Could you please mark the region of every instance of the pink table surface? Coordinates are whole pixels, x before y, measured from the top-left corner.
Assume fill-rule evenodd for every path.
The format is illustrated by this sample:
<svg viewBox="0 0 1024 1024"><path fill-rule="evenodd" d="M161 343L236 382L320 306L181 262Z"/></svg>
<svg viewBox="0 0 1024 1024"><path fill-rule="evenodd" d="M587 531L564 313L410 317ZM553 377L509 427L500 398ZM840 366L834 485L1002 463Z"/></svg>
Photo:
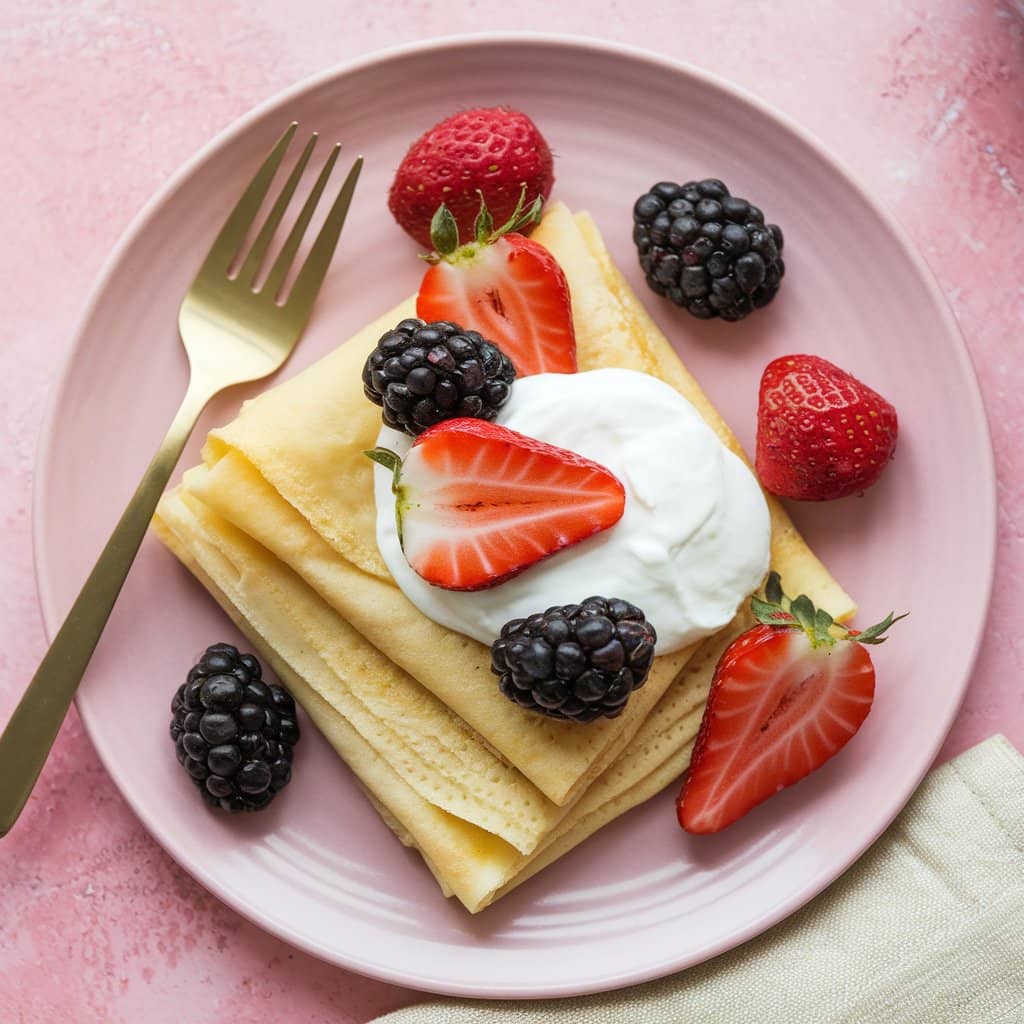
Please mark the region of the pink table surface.
<svg viewBox="0 0 1024 1024"><path fill-rule="evenodd" d="M8 0L0 8L1 180L0 259L4 337L0 350L0 610L4 633L0 657L0 721L4 721L45 649L33 580L30 513L34 453L46 398L93 281L110 248L148 196L196 149L254 104L311 73L382 46L454 32L523 28L585 33L600 25L606 37L646 46L718 72L776 105L821 138L900 218L930 263L961 322L982 383L1000 473L999 562L988 632L965 705L939 757L944 760L998 730L1024 750L1024 643L1019 630L1024 594L1024 210L1024 3L1020 0L873 0L809 4L802 0L703 0L640 7L615 0L521 0L517 3L323 0L187 2ZM4 1022L245 1021L361 1022L417 996L322 964L258 930L202 890L149 838L106 776L73 710L20 824L0 845L0 1016ZM936 596L936 629L956 629L956 594Z"/></svg>

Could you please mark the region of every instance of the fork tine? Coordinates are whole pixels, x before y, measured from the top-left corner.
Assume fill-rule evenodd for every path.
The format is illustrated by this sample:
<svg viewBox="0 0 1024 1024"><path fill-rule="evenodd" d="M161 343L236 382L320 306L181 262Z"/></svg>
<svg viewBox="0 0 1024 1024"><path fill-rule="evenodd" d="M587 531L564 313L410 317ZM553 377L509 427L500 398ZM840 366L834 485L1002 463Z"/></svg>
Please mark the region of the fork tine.
<svg viewBox="0 0 1024 1024"><path fill-rule="evenodd" d="M296 254L306 230L336 162L341 146L336 142L320 174L267 277L260 292L275 301Z"/></svg>
<svg viewBox="0 0 1024 1024"><path fill-rule="evenodd" d="M254 242L237 277L239 281L250 284L258 271L270 243L285 213L317 142L318 133L314 132L308 142Z"/></svg>
<svg viewBox="0 0 1024 1024"><path fill-rule="evenodd" d="M297 122L292 122L279 139L257 172L227 219L209 251L198 274L213 271L226 273L260 207L286 151L297 128Z"/></svg>
<svg viewBox="0 0 1024 1024"><path fill-rule="evenodd" d="M304 319L309 313L331 261L347 215L364 160L359 155L353 164L319 234L296 279L285 306L293 310Z"/></svg>

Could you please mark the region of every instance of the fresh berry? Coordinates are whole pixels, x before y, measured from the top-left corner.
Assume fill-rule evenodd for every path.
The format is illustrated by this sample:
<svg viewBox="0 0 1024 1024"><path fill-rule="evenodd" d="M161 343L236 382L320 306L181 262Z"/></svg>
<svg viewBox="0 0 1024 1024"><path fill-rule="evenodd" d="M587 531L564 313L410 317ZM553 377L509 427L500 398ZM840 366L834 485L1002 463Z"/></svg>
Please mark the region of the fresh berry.
<svg viewBox="0 0 1024 1024"><path fill-rule="evenodd" d="M777 292L786 268L782 259L783 235L779 226L765 223L762 211L746 200L730 195L728 188L716 178L682 184L659 182L636 200L633 210L633 237L649 287L700 319L739 320L769 303Z"/></svg>
<svg viewBox="0 0 1024 1024"><path fill-rule="evenodd" d="M482 194L499 224L511 216L524 189L529 202L550 196L554 179L552 152L534 123L523 113L503 107L472 109L460 112L436 124L412 145L399 167L389 193L388 207L400 226L424 247L431 247L431 219L442 202L447 204L464 236L470 236Z"/></svg>
<svg viewBox="0 0 1024 1024"><path fill-rule="evenodd" d="M887 400L848 373L818 356L797 354L778 358L767 365L760 382L756 445L756 469L764 488L780 496L808 501L827 500L860 493L876 482L894 453L898 433L897 412Z"/></svg>
<svg viewBox="0 0 1024 1024"><path fill-rule="evenodd" d="M504 353L477 333L447 321L426 322L411 318L402 321L392 330L384 334L364 364L362 376L365 396L383 408L383 423L413 436L446 419L468 416L492 421L508 399L516 371Z"/></svg>
<svg viewBox="0 0 1024 1024"><path fill-rule="evenodd" d="M498 584L538 561L615 524L623 514L625 497L622 485L609 470L574 453L479 419L448 420L419 435L403 463L394 452L379 448L366 454L393 472L398 526L404 553L411 567L428 582L449 590L478 590Z"/></svg>
<svg viewBox="0 0 1024 1024"><path fill-rule="evenodd" d="M872 707L876 676L866 645L882 643L887 629L898 619L891 614L874 626L858 633L836 623L804 595L790 601L783 593L778 575L771 573L766 588L767 601L752 600L757 624L728 646L716 668L686 780L677 803L678 822L690 833L711 833L720 831L776 792L799 781L837 753L858 730Z"/></svg>
<svg viewBox="0 0 1024 1024"><path fill-rule="evenodd" d="M435 254L421 284L417 302L417 315L427 320L451 320L478 331L499 346L512 361L519 377L543 372L570 373L576 372L576 347L569 290L565 275L552 254L544 247L518 233L518 229L539 217L540 201L527 205L521 201L504 225L494 230L489 208L481 201L474 229L474 241L460 246L458 229L452 213L443 203L438 209L431 228Z"/></svg>
<svg viewBox="0 0 1024 1024"><path fill-rule="evenodd" d="M622 713L631 693L645 683L654 655L657 634L640 609L624 600L591 597L579 604L548 608L545 612L507 622L491 649L492 671L499 677L501 692L513 702L551 717L587 723L601 716L612 718Z"/></svg>
<svg viewBox="0 0 1024 1024"><path fill-rule="evenodd" d="M295 702L282 686L263 681L260 663L250 654L241 654L232 644L220 643L209 647L172 698L170 733L179 760L207 802L229 812L264 809L291 779L293 748L299 738Z"/></svg>

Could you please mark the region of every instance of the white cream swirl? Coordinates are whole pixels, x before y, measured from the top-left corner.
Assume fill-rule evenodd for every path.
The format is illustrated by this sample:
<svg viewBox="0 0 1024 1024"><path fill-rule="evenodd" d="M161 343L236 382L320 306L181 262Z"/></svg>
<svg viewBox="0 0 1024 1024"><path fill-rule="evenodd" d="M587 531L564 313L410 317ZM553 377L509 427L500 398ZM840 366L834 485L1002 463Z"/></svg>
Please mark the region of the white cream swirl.
<svg viewBox="0 0 1024 1024"><path fill-rule="evenodd" d="M497 422L509 428L588 457L614 472L626 489L625 511L617 525L533 566L511 580L484 591L451 592L427 583L408 566L397 535L390 472L376 466L377 541L381 554L400 589L421 612L441 625L490 645L506 621L598 594L625 599L640 607L658 632L658 654L675 651L725 626L760 583L769 568L770 519L763 495L749 468L721 442L690 402L669 386L650 375L623 369L605 369L573 374L540 374L517 380ZM404 456L412 443L408 436L384 427L377 443Z"/></svg>

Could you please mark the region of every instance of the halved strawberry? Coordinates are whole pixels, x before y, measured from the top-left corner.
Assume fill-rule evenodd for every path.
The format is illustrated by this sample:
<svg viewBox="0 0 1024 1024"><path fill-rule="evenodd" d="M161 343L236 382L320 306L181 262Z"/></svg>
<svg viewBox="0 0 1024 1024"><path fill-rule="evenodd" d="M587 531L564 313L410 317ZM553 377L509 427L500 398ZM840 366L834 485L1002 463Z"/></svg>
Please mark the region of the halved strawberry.
<svg viewBox="0 0 1024 1024"><path fill-rule="evenodd" d="M576 347L569 290L565 276L553 255L541 245L517 233L516 229L538 219L542 202L540 198L524 210L521 199L509 222L495 230L483 199L475 228L475 241L460 246L456 220L443 203L431 222L432 239L436 252L427 258L432 264L424 276L417 299L417 316L427 321L450 321L477 332L498 346L512 361L519 377L545 372L576 373Z"/></svg>
<svg viewBox="0 0 1024 1024"><path fill-rule="evenodd" d="M891 613L882 622L859 633L841 626L803 595L791 601L783 594L778 574L771 573L766 588L767 601L753 600L754 613L760 624L745 632L727 648L717 665L686 780L676 804L680 825L690 833L718 832L775 793L803 778L838 752L858 730L872 706L876 676L866 645L881 643L895 619Z"/></svg>
<svg viewBox="0 0 1024 1024"><path fill-rule="evenodd" d="M623 515L625 496L622 484L608 469L579 455L480 419L460 418L445 421L419 435L404 462L394 452L379 448L365 454L393 472L399 533L408 564L426 581L449 590L478 590L498 584L548 556L615 524Z"/></svg>

